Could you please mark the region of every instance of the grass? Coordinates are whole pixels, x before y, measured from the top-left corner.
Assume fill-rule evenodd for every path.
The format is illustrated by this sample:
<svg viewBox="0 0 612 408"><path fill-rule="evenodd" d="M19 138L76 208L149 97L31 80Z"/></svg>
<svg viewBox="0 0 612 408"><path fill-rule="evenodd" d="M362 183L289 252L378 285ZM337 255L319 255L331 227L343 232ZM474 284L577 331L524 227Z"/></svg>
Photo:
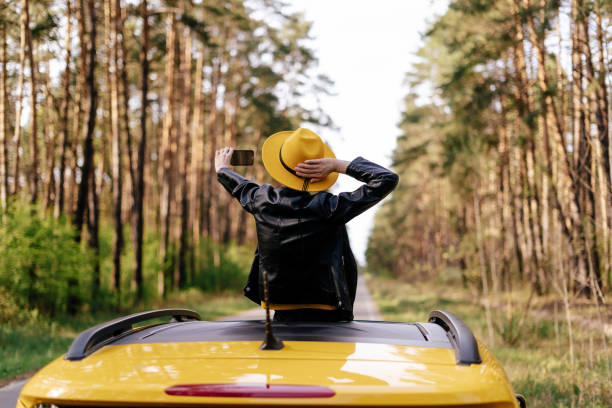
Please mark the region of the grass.
<svg viewBox="0 0 612 408"><path fill-rule="evenodd" d="M66 352L74 338L82 331L96 324L109 320L125 313L116 313L108 312L74 318L70 317L60 317L50 321L33 315L28 323L19 325L7 323L0 324L0 385L10 379L29 374ZM182 292L170 295L166 300L155 303L145 309L177 307L193 309L199 313L203 320L211 320L245 310L256 305L238 293L208 294L192 288Z"/></svg>
<svg viewBox="0 0 612 408"><path fill-rule="evenodd" d="M258 306L240 293L233 292L229 292L218 294L209 294L193 288L187 290L171 295L164 301L154 303L153 308L179 307L191 309L197 311L203 320L214 320L221 317L231 315Z"/></svg>
<svg viewBox="0 0 612 408"><path fill-rule="evenodd" d="M527 316L517 339L511 342L504 327L508 327L509 316L517 316L517 311L509 313L505 310L493 310L492 315L495 327L493 341L489 341L484 309L478 301L480 296L462 288L461 284L447 285L424 284L420 285L411 284L385 278L368 276L368 287L384 319L400 321L426 321L430 310L440 309L452 312L459 316L493 352L503 365L516 392L525 395L529 408L542 407L612 407L612 379L610 375L610 341L600 331L589 329L573 324L574 365L570 360L568 328L561 315L558 319ZM516 331L517 323L512 326Z"/></svg>

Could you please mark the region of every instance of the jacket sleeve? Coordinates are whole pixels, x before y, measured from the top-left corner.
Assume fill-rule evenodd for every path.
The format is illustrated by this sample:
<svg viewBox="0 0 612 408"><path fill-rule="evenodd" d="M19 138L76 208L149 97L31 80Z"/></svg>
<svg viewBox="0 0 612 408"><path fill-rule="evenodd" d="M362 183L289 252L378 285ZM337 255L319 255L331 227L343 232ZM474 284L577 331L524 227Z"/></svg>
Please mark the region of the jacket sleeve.
<svg viewBox="0 0 612 408"><path fill-rule="evenodd" d="M258 184L250 180L227 168L222 168L217 174L217 179L230 194L239 201L242 207L250 213L254 212L255 195L259 188Z"/></svg>
<svg viewBox="0 0 612 408"><path fill-rule="evenodd" d="M344 192L338 195L329 195L324 205L325 210L331 221L345 223L375 205L391 192L397 185L399 178L395 173L385 168L367 160L361 157L358 157L350 163L347 169L346 174L366 184L351 192Z"/></svg>

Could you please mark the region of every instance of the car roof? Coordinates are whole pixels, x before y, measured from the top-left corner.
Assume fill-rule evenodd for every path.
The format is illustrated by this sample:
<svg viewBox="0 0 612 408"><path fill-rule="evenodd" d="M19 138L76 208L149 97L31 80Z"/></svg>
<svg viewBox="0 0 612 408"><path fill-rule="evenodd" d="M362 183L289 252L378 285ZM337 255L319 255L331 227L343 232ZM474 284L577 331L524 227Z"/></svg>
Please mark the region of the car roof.
<svg viewBox="0 0 612 408"><path fill-rule="evenodd" d="M317 322L273 323L273 329L275 336L282 340L294 341L341 342L362 343L375 343L410 346L444 348L453 348L446 331L439 325L432 323L412 323L365 321L353 321L349 322ZM249 321L192 321L171 323L146 327L111 342L115 345L154 343L211 341L256 341L264 339L265 321L257 320Z"/></svg>

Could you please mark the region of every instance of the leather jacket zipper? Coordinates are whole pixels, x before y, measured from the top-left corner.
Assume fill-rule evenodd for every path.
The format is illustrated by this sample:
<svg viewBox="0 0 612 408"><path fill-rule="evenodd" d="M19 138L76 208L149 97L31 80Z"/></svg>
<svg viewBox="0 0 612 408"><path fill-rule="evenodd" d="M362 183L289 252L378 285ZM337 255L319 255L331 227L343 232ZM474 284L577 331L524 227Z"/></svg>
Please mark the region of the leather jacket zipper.
<svg viewBox="0 0 612 408"><path fill-rule="evenodd" d="M336 277L333 266L334 265L330 266L332 278L336 292L336 293L338 308L341 308L342 306L341 296L340 291Z"/></svg>

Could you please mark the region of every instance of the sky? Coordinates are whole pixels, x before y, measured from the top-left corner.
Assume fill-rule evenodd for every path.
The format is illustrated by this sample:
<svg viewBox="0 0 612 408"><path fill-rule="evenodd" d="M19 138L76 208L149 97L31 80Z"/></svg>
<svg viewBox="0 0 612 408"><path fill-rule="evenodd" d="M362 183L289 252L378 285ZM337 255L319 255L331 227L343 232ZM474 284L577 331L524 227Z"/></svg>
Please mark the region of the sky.
<svg viewBox="0 0 612 408"><path fill-rule="evenodd" d="M335 82L333 89L335 95L322 97L321 106L341 130L316 129L319 134L330 146L338 158L350 161L359 156L388 167L399 131L398 124L403 105L402 101L408 89L404 86L405 74L416 60L415 54L423 42L421 36L435 16L443 14L449 5L447 0L289 0L290 9L304 13L306 19L314 23L310 34L314 38L310 44L319 60L319 72L326 74ZM375 212L380 204L347 223L352 248L358 262L364 265L368 237L372 227ZM359 187L360 183L345 175L340 175L338 182L331 191L335 193L353 190Z"/></svg>

